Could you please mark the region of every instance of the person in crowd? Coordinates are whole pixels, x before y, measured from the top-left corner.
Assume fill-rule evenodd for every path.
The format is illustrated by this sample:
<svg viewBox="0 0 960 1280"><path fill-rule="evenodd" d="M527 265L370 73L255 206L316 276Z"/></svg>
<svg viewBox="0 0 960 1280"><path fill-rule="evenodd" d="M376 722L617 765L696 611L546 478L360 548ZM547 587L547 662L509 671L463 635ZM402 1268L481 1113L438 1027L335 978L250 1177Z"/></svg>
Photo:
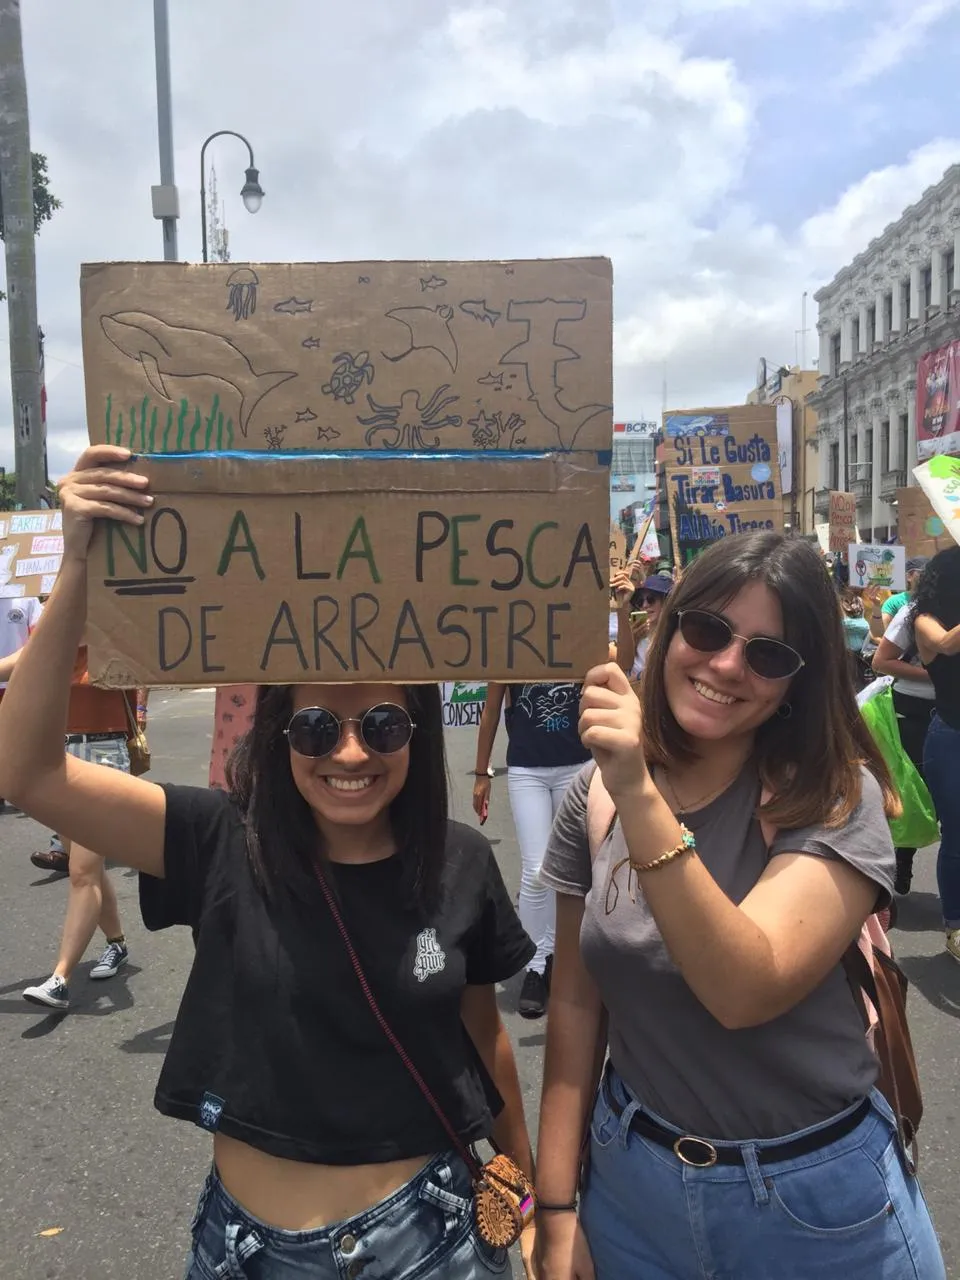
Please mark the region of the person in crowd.
<svg viewBox="0 0 960 1280"><path fill-rule="evenodd" d="M643 671L649 646L665 601L673 587L673 580L663 573L650 576L621 603L621 597L625 595L625 582L617 578L618 617L619 621L616 661L632 680L638 680Z"/></svg>
<svg viewBox="0 0 960 1280"><path fill-rule="evenodd" d="M0 598L0 702L19 652L25 644L43 611L40 599L35 597ZM5 807L5 800L0 797L0 811Z"/></svg>
<svg viewBox="0 0 960 1280"><path fill-rule="evenodd" d="M553 962L556 902L554 892L540 881L539 873L551 827L567 787L590 755L580 741L577 728L580 685L571 683L509 684L490 683L479 727L472 804L482 823L487 820L492 788L489 766L503 708L507 736L507 788L521 855L522 868L519 901L520 922L537 946L522 983L517 1011L528 1020L542 1017L547 1007Z"/></svg>
<svg viewBox="0 0 960 1280"><path fill-rule="evenodd" d="M886 819L899 808L886 767L855 707L835 589L815 550L803 540L765 531L721 540L689 565L667 603L651 647L639 699L615 664L588 673L581 703L580 731L595 760L571 785L556 821L540 874L558 893L557 945L538 1146L538 1245L543 1280L622 1280L627 1276L688 1280L708 1273L746 1280L804 1280L827 1274L851 1280L944 1280L944 1266L924 1200L900 1150L894 1114L875 1086L879 1065L864 1031L864 1012L841 963L869 915L890 899L895 861ZM578 1206L581 1140L592 1109L584 1189ZM610 1060L595 1089L608 1034Z"/></svg>
<svg viewBox="0 0 960 1280"><path fill-rule="evenodd" d="M21 994L26 1001L64 1012L70 1005L69 983L99 926L107 943L88 975L95 980L111 979L128 960L129 953L120 916L116 893L106 869L104 857L90 848L55 835L51 837L51 854L57 853L53 841L63 852L70 880L68 899L57 962L51 976L40 984L27 986ZM89 683L85 648L81 647L75 656L69 691L65 744L68 756L128 774L130 763L127 743L131 721L137 717L125 692L98 689ZM30 855L35 865L44 866L40 854ZM22 665L28 650L24 649L16 668Z"/></svg>
<svg viewBox="0 0 960 1280"><path fill-rule="evenodd" d="M937 869L938 886L946 933L946 951L960 962L960 547L952 547L933 556L918 585L913 604L915 643L933 686L936 709L924 742L923 774L936 807L941 830Z"/></svg>
<svg viewBox="0 0 960 1280"><path fill-rule="evenodd" d="M911 601L915 594L922 574L930 561L930 557L919 556L908 558L906 562L906 590L890 595L881 607L882 620L885 632L893 620L904 606Z"/></svg>
<svg viewBox="0 0 960 1280"><path fill-rule="evenodd" d="M863 600L857 589L846 587L841 590L840 597L842 620L851 676L855 689L859 691L865 683L865 673L861 659L864 644L868 641L870 633L869 623L864 616Z"/></svg>
<svg viewBox="0 0 960 1280"><path fill-rule="evenodd" d="M935 708L935 690L930 676L923 664L917 645L914 628L914 610L908 598L886 627L873 658L873 669L878 675L891 677L893 682L891 690L901 744L906 754L922 776L925 742ZM911 889L916 849L897 847L896 852L895 892L900 895L907 895ZM922 579L922 574L915 571L913 581L914 592Z"/></svg>
<svg viewBox="0 0 960 1280"><path fill-rule="evenodd" d="M235 760L229 791L155 784L63 754L71 670L84 625L88 546L97 517L139 526L153 501L127 450L95 445L60 486L65 554L56 587L0 707L0 782L27 813L140 873L141 906L147 927L196 926L197 948L154 1100L161 1113L196 1124L213 1134L213 1164L196 1212L186 1280L209 1280L213 1275L304 1276L325 1280L372 1274L465 1280L509 1272L508 1252L490 1248L476 1231L469 1166L457 1152L489 1136L529 1172L532 1162L513 1051L497 1010L495 985L523 969L533 952L505 890L492 850L480 833L448 820L440 693L435 685L280 686L260 690L253 726ZM449 1132L410 1073L414 1062L449 1127ZM410 1060L402 1062L386 1026Z"/></svg>
<svg viewBox="0 0 960 1280"><path fill-rule="evenodd" d="M215 695L214 720L209 771L209 787L225 791L227 787L227 768L230 757L252 725L256 706L258 686L254 685L218 686Z"/></svg>

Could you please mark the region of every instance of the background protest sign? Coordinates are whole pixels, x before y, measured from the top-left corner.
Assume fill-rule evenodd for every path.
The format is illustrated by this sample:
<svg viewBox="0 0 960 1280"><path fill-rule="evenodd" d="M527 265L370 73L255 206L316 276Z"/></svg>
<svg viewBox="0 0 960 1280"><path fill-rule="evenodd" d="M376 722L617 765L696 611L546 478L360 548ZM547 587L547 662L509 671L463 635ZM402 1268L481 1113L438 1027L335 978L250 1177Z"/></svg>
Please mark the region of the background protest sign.
<svg viewBox="0 0 960 1280"><path fill-rule="evenodd" d="M916 411L917 433L917 456L921 462L941 454L960 455L960 341L955 340L937 350L924 354L919 360L917 370L917 406Z"/></svg>
<svg viewBox="0 0 960 1280"><path fill-rule="evenodd" d="M942 522L945 529L955 542L960 543L960 458L936 456L914 469L913 473L924 493L930 502L935 514Z"/></svg>
<svg viewBox="0 0 960 1280"><path fill-rule="evenodd" d="M0 598L34 597L49 594L59 571L63 553L62 514L59 510L49 510L12 512L0 515Z"/></svg>
<svg viewBox="0 0 960 1280"><path fill-rule="evenodd" d="M683 566L719 538L742 532L783 528L783 509L777 453L776 414L774 406L735 406L725 409L670 411L664 415L665 433L659 453L676 564Z"/></svg>
<svg viewBox="0 0 960 1280"><path fill-rule="evenodd" d="M951 540L945 529L944 521L934 511L929 499L919 486L897 489L897 509L898 541L904 547L907 558L922 556L931 557L951 544Z"/></svg>
<svg viewBox="0 0 960 1280"><path fill-rule="evenodd" d="M119 264L83 268L82 283L84 354L91 439L133 446L150 472L159 499L142 542L109 528L97 533L90 593L91 675L102 684L192 684L326 680L571 679L605 656L608 583L601 538L609 523L609 475L612 426L612 272L606 259L526 262L215 265Z"/></svg>
<svg viewBox="0 0 960 1280"><path fill-rule="evenodd" d="M876 544L849 544L848 549L849 587L861 589L880 589L897 592L906 590L905 550L903 546Z"/></svg>
<svg viewBox="0 0 960 1280"><path fill-rule="evenodd" d="M442 705L443 725L448 728L478 728L486 704L487 692L487 684L478 682L445 682L442 687Z"/></svg>
<svg viewBox="0 0 960 1280"><path fill-rule="evenodd" d="M856 511L856 499L854 495L843 491L830 491L829 496L829 552L846 554L850 544L857 541Z"/></svg>

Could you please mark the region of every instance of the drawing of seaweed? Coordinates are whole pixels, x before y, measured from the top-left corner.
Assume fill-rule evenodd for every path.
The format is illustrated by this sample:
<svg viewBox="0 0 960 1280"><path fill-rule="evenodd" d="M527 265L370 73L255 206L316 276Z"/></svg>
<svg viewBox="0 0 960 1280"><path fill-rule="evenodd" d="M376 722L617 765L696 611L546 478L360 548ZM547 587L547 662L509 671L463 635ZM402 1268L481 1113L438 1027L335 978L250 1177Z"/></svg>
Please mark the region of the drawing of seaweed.
<svg viewBox="0 0 960 1280"><path fill-rule="evenodd" d="M357 391L361 389L365 381L371 385L376 373L367 351L362 351L355 356L343 351L334 357L332 374L329 382L322 385L321 389L324 395L332 395L334 399L352 406Z"/></svg>
<svg viewBox="0 0 960 1280"><path fill-rule="evenodd" d="M105 441L147 454L191 451L202 447L197 435L205 423L206 428L202 444L203 449L232 449L234 442L234 426L232 417L225 420L216 395L208 414L198 406L192 407L186 398L181 399L176 417L172 405L156 405L148 398L131 407L127 416L122 411L114 415L113 394L107 394L105 413ZM170 439L176 422L176 435ZM192 415L192 426L187 428Z"/></svg>
<svg viewBox="0 0 960 1280"><path fill-rule="evenodd" d="M228 301L225 309L233 312L235 322L247 318L256 311L258 278L252 268L240 267L233 271L227 280Z"/></svg>
<svg viewBox="0 0 960 1280"><path fill-rule="evenodd" d="M525 443L525 438L517 434L525 425L525 419L516 413L510 414L505 423L501 411L488 415L481 407L476 417L468 421L468 425L473 428L472 437L473 443L483 450L503 448L511 449L519 447Z"/></svg>
<svg viewBox="0 0 960 1280"><path fill-rule="evenodd" d="M444 413L444 409L460 400L458 395L448 395L450 384L444 384L437 389L426 403L422 405L420 392L411 389L402 393L400 404L387 406L378 404L368 392L366 397L372 411L372 416L365 418L358 416L358 423L368 428L364 438L367 445L378 444L383 448L429 449L440 447L440 437L435 435L432 440L424 439L424 432L434 432L446 427L462 427L461 415Z"/></svg>
<svg viewBox="0 0 960 1280"><path fill-rule="evenodd" d="M405 350L396 355L383 352L384 357L393 363L399 362L416 350L434 349L446 360L452 371L457 372L459 349L449 324L454 316L453 307L444 304L433 308L424 306L395 308L386 313L387 317L395 320L407 329L409 338L408 345Z"/></svg>

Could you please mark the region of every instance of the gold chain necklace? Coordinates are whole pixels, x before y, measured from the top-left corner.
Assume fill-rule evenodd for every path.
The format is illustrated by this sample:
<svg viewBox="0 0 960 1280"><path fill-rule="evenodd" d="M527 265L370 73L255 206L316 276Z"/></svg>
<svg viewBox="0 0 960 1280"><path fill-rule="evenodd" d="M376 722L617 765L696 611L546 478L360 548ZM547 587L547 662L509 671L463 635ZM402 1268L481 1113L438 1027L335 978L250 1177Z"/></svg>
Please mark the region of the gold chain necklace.
<svg viewBox="0 0 960 1280"><path fill-rule="evenodd" d="M718 797L729 788L739 775L743 767L742 763L733 775L714 790L694 800L688 805L683 805L677 793L665 771L661 775L663 781L669 792L675 806L675 815L681 822L691 811L695 812Z"/></svg>

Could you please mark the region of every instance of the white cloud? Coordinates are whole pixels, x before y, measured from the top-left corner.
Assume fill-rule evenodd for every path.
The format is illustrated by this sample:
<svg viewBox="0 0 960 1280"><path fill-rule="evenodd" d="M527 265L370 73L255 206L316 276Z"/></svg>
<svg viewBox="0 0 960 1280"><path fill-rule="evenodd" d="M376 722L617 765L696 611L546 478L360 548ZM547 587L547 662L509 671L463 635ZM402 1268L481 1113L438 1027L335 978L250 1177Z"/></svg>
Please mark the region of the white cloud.
<svg viewBox="0 0 960 1280"><path fill-rule="evenodd" d="M844 87L863 86L892 69L921 47L933 28L944 18L958 10L959 0L893 0L856 54L851 66L842 79Z"/></svg>

